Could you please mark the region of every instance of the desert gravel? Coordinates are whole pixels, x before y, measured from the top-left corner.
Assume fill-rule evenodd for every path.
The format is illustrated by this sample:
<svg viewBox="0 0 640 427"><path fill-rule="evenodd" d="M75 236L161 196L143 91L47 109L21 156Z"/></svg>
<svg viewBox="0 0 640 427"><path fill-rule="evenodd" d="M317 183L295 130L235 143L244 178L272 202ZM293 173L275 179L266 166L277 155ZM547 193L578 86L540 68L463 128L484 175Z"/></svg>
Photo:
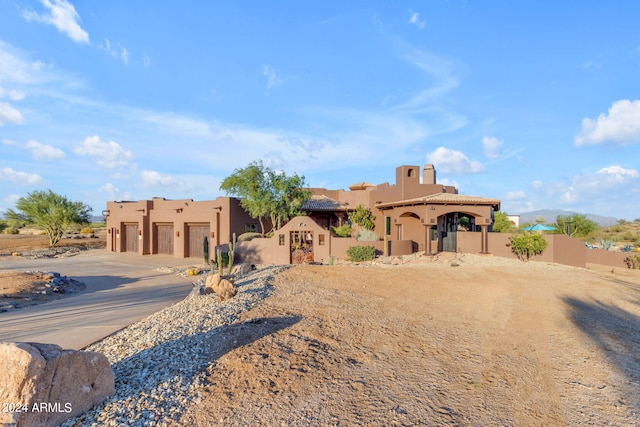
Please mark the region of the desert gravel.
<svg viewBox="0 0 640 427"><path fill-rule="evenodd" d="M186 404L199 399L194 392L202 382L206 369L210 363L217 335L223 333L225 326L236 322L240 314L256 305L272 291L271 283L275 275L287 268L286 266L269 266L252 271L236 281L239 293L233 298L223 302L216 302L215 294L201 295L194 293L188 298L156 313L86 348L103 354L110 360L115 376L116 393L103 403L89 411L62 424L66 427L75 426L165 426L176 425ZM201 276L194 284L194 288L201 286L205 278Z"/></svg>

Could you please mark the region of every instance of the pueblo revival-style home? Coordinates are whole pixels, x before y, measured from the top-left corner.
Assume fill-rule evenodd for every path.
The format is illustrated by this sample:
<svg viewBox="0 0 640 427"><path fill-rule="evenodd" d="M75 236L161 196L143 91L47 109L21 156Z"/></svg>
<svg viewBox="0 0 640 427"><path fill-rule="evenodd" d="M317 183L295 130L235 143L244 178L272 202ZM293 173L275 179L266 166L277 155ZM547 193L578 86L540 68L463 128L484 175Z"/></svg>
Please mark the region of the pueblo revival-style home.
<svg viewBox="0 0 640 427"><path fill-rule="evenodd" d="M444 251L456 252L460 218L466 217L467 231L480 233L478 253L489 253L488 236L494 212L500 209L500 200L490 198L460 195L455 187L436 184L436 172L433 165L426 164L421 170L419 166L407 165L396 167L396 184L383 183L378 185L362 182L350 186L348 190L331 190L311 187L312 196L303 209L307 215L295 217L270 238L262 238L237 243L236 252L243 262L262 263L323 262L332 258L344 258L347 247L355 245L373 245L384 255L402 255L419 252L429 255ZM132 252L140 255L155 254L168 254L178 257L203 257L205 252L205 239L210 254L215 254L216 247L226 246L234 235L259 230L258 221L247 214L241 207L238 199L230 197L220 197L207 201L153 199L141 201L110 201L104 213L107 223L107 250L117 252ZM348 214L360 205L368 207L376 218L374 230L381 239L376 242L360 242L352 238L333 237L329 227L342 225L348 221ZM300 248L304 248L304 256L300 256Z"/></svg>

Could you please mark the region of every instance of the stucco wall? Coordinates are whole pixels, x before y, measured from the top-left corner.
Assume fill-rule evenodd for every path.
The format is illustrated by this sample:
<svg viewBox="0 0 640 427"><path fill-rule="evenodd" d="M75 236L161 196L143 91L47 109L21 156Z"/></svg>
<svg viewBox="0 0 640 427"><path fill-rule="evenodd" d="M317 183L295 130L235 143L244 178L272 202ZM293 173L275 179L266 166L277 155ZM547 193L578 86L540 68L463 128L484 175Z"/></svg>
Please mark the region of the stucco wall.
<svg viewBox="0 0 640 427"><path fill-rule="evenodd" d="M624 259L630 256L633 256L639 254L636 252L618 252L608 251L601 249L590 249L585 247L585 254L587 263L604 265L615 267L622 267L627 268L626 264L624 263Z"/></svg>

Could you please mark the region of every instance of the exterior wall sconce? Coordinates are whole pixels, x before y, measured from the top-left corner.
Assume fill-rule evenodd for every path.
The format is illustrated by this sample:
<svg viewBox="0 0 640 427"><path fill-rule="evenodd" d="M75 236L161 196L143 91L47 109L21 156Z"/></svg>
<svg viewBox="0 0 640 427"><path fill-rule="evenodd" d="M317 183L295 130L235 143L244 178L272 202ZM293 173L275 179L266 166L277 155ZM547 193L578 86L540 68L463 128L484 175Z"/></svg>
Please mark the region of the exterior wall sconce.
<svg viewBox="0 0 640 427"><path fill-rule="evenodd" d="M436 210L435 206L430 206L430 208L429 209L433 211Z"/></svg>
<svg viewBox="0 0 640 427"><path fill-rule="evenodd" d="M176 237L180 237L180 231L176 231Z"/></svg>
<svg viewBox="0 0 640 427"><path fill-rule="evenodd" d="M174 210L176 211L174 212L178 213L182 213L183 209L182 208L178 208Z"/></svg>
<svg viewBox="0 0 640 427"><path fill-rule="evenodd" d="M138 233L139 236L142 236L142 230L139 230Z"/></svg>
<svg viewBox="0 0 640 427"><path fill-rule="evenodd" d="M210 232L210 237L213 238L215 237L215 232Z"/></svg>
<svg viewBox="0 0 640 427"><path fill-rule="evenodd" d="M222 206L216 206L212 208L212 209L220 211L222 211Z"/></svg>

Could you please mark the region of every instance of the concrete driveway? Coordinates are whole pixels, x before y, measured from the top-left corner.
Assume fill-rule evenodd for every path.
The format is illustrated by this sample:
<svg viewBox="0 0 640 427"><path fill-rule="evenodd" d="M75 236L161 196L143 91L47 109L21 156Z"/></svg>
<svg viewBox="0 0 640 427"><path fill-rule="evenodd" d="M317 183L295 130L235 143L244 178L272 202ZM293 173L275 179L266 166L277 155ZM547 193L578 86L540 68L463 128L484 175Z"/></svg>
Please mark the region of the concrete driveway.
<svg viewBox="0 0 640 427"><path fill-rule="evenodd" d="M103 249L85 251L69 258L26 260L12 260L0 261L0 270L32 270L56 272L80 281L86 284L86 289L80 293L70 295L56 301L0 314L0 341L55 343L66 349L81 349L163 308L183 299L191 292L193 279L187 279L174 274L158 272L157 267L198 265L198 261L161 255L145 256L108 252Z"/></svg>

